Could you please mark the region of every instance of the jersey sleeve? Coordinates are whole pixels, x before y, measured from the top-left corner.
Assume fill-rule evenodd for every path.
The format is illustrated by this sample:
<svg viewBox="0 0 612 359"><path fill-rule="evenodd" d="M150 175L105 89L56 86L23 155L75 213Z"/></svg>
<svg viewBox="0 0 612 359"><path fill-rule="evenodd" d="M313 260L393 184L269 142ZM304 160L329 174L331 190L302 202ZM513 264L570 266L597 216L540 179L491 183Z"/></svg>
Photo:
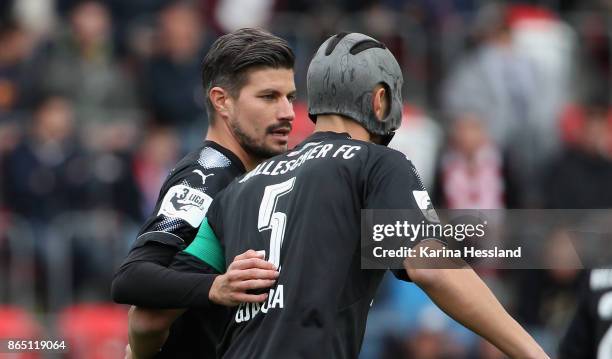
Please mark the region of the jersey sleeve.
<svg viewBox="0 0 612 359"><path fill-rule="evenodd" d="M133 249L114 277L111 288L112 297L115 302L153 308L208 308L211 303L208 297L210 288L217 275L216 270L204 264L194 265L188 258L184 260L175 257L176 252L175 248L155 242L149 242L144 245Z"/></svg>
<svg viewBox="0 0 612 359"><path fill-rule="evenodd" d="M204 218L194 239L184 250L177 253L170 267L170 268L186 272L197 272L203 269L212 268L219 273L224 273L226 269L224 251L216 234L209 222L209 218ZM218 208L220 202L218 199L214 201L209 210L208 215L213 218L217 218ZM218 197L221 197L221 192Z"/></svg>
<svg viewBox="0 0 612 359"><path fill-rule="evenodd" d="M115 302L155 308L207 308L210 304L208 296L211 287L217 274L225 272L225 265L223 253L206 219L200 227L201 231L184 252L175 246L155 240L146 241L143 245L134 247L116 274L112 284L112 293Z"/></svg>
<svg viewBox="0 0 612 359"><path fill-rule="evenodd" d="M205 169L200 166L189 166L170 175L162 187L154 212L144 225L133 247L139 247L150 241L156 242L175 247L178 251L184 248L194 239L201 222L206 216L213 199L232 179L224 169Z"/></svg>
<svg viewBox="0 0 612 359"><path fill-rule="evenodd" d="M416 169L412 163L405 155L393 150L389 150L382 153L373 154L366 165L368 174L365 192L365 207L369 209L433 209L429 196L422 183L419 175ZM423 216L426 221L437 221L437 217L431 216Z"/></svg>
<svg viewBox="0 0 612 359"><path fill-rule="evenodd" d="M364 208L369 209L402 210L410 210L410 220L416 223L440 223L428 193L424 187L417 170L409 159L403 153L385 148L370 155L366 167L367 176L365 186ZM445 243L444 238L430 237L420 237L410 244L413 246L424 240L436 240ZM391 270L398 279L409 280L404 270Z"/></svg>

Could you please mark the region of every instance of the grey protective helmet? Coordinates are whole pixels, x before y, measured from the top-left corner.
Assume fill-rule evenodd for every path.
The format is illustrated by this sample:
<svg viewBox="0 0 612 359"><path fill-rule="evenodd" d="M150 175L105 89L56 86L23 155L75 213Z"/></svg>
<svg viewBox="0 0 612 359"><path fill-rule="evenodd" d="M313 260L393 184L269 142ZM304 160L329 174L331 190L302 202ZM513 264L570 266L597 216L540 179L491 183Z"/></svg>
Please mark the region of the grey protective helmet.
<svg viewBox="0 0 612 359"><path fill-rule="evenodd" d="M382 136L385 146L392 139L395 130L401 125L402 102L401 91L403 80L401 69L391 52L380 42L368 36L358 33L339 33L326 40L320 47L309 65L307 77L308 99L308 110L309 116L315 123L317 115L328 114L340 114L359 122L370 133ZM386 118L378 120L373 110L372 101L372 94L374 87L379 84L385 85L390 96L390 109Z"/></svg>

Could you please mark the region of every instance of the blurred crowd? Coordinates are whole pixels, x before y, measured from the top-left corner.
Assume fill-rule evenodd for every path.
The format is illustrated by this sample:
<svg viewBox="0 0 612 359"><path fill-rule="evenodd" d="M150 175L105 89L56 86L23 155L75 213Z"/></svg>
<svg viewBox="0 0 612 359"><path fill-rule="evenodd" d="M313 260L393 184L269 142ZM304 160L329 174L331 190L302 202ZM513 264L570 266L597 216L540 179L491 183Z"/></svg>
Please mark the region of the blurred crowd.
<svg viewBox="0 0 612 359"><path fill-rule="evenodd" d="M388 44L404 71L404 122L391 145L411 157L439 208L509 209L514 208L550 208L591 209L612 208L612 119L611 105L612 2L608 0L489 1L479 0L340 0L334 1L242 0L105 0L17 0L0 2L0 299L0 303L27 303L32 311L52 312L81 301L107 301L111 275L126 253L142 220L152 212L161 184L174 164L204 138L207 125L200 75L200 62L215 37L242 27L263 27L289 40L296 54L296 80L298 95L292 143L299 143L313 128L306 115L305 74L310 58L323 39L344 29L366 33ZM500 354L449 321L415 287L387 281L372 311L363 357L432 359L445 358L501 358ZM482 273L512 312L552 351L571 314L581 273L577 271L534 270ZM23 284L32 282L30 300Z"/></svg>

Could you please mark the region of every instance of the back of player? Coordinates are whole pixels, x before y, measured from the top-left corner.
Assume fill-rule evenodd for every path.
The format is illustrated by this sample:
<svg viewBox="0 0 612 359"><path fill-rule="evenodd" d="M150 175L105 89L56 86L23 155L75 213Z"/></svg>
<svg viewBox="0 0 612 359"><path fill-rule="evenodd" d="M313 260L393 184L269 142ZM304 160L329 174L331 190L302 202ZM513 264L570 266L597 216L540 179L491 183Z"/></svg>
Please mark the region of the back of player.
<svg viewBox="0 0 612 359"><path fill-rule="evenodd" d="M360 208L418 208L412 191L424 191L411 163L400 153L382 146L352 139L345 133L317 132L291 152L264 162L223 191L213 204L208 214L209 222L225 248L226 262L247 248L267 251L266 258L280 268L280 276L275 287L270 290L267 302L263 304L241 304L230 322L224 343L232 345L225 358L262 357L316 357L357 358L363 336L367 313L384 271L360 270Z"/></svg>
<svg viewBox="0 0 612 359"><path fill-rule="evenodd" d="M612 269L607 269L594 269L589 273L588 278L581 290L578 306L568 330L560 345L559 359L585 359L589 358L604 359L612 359Z"/></svg>
<svg viewBox="0 0 612 359"><path fill-rule="evenodd" d="M247 248L266 251L266 259L277 266L280 273L264 304L241 304L234 310L220 348L222 358L357 358L363 337L368 310L384 271L361 269L361 209L414 209L407 220L427 225L438 220L414 167L403 154L377 144L386 145L401 122L401 70L396 60L383 44L366 35L341 33L331 37L321 45L310 64L308 74L309 116L316 122L315 133L289 153L271 158L230 184L213 202L195 240L185 251L196 258L221 267ZM422 261L405 258L402 271L393 271L401 280L409 276L446 312L487 339L511 357L532 358L548 358L542 349L507 313L484 284L470 268L452 261ZM445 244L410 237L410 245L431 248L443 248ZM454 264L453 268L443 267L421 267L435 263L449 265Z"/></svg>

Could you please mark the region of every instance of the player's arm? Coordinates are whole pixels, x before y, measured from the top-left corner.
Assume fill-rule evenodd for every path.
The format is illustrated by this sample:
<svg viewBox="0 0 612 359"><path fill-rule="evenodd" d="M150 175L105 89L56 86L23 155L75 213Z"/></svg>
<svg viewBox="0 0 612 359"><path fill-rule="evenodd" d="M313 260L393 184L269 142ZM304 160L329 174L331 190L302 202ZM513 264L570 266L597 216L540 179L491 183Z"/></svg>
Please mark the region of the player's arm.
<svg viewBox="0 0 612 359"><path fill-rule="evenodd" d="M546 354L521 326L507 313L485 284L465 262L442 258L420 258L416 256L407 258L403 263L404 269L403 273L394 271L395 276L406 279L402 274L407 274L410 280L419 285L438 306L454 319L488 340L512 358L547 358ZM406 157L398 152L389 150L377 156L372 153L367 164L370 175L367 184L365 202L367 209L413 209L416 223L435 223L439 221L427 194L414 167ZM438 249L444 245L440 241L423 239L417 246L427 246Z"/></svg>
<svg viewBox="0 0 612 359"><path fill-rule="evenodd" d="M241 302L261 302L267 298L267 294L247 294L245 290L269 287L274 283L275 279L252 279L253 275L245 272L249 270L261 270L264 277L268 274L266 269L260 268L274 268L272 264L264 260L264 254L249 250L234 259L225 274L216 276L209 292L209 299L215 303L230 306L236 305ZM171 325L184 311L183 309L167 310L154 309L132 306L129 312L129 342L132 359L152 358L158 352L167 339ZM189 264L199 260L186 253L179 253L171 267L183 270L198 270L202 264ZM273 277L276 278L278 272L274 271Z"/></svg>
<svg viewBox="0 0 612 359"><path fill-rule="evenodd" d="M261 302L267 299L267 293L257 294L251 294L247 291L272 287L278 276L278 272L273 264L264 259L266 253L249 250L235 258L225 271L225 256L219 240L209 221L205 218L194 241L183 251L177 254L170 268L182 268L182 270L196 270L202 266L211 266L224 273L215 278L211 286L209 296L211 301L227 306L234 306L244 302ZM210 214L214 216L214 207Z"/></svg>
<svg viewBox="0 0 612 359"><path fill-rule="evenodd" d="M235 258L228 268L227 272L222 275L216 275L208 294L210 302L230 306L243 302L263 302L267 297L267 293L261 294L246 294L247 289L268 288L273 284L278 274L271 263L264 260L264 254L249 250ZM175 319L183 313L184 309L166 310L132 306L129 313L129 341L133 358L151 358L158 352L168 336L170 328ZM200 261L188 254L180 252L176 258L185 256L188 260L179 260L166 269L172 271L181 268L177 273L183 273L187 270L200 270L206 267L202 261L196 265L188 264L192 261Z"/></svg>
<svg viewBox="0 0 612 359"><path fill-rule="evenodd" d="M248 294L247 290L271 287L279 274L272 264L264 260L264 254L250 250L236 257L226 271L223 251L215 235L206 218L201 225L195 239L185 250L178 253L168 269L180 271L178 273L204 271L208 268L213 268L217 271L226 273L216 276L209 291L209 298L212 302L228 306L236 305L242 302L261 302L267 299L267 293L259 294ZM171 324L183 312L179 310L156 310L140 308L136 308L130 311L129 337L130 348L133 358L150 358L157 353L167 338Z"/></svg>
<svg viewBox="0 0 612 359"><path fill-rule="evenodd" d="M114 301L118 303L135 305L150 308L168 309L173 308L186 308L190 307L203 308L210 306L209 292L213 282L218 274L214 273L189 273L176 271L167 267L171 262L178 249L159 243L150 243L139 248L132 250L116 274L112 283L112 296Z"/></svg>
<svg viewBox="0 0 612 359"><path fill-rule="evenodd" d="M260 302L259 297L244 296L247 289L266 288L272 284L268 281L276 279L277 273L273 265L262 259L259 254L251 250L237 257L224 275L219 275L219 270L197 259L198 267L186 262L179 270L176 263L171 265L173 259L177 253L177 249L163 244L152 242L131 251L126 260L116 274L112 284L112 298L117 303L134 305L146 308L168 309L187 308L206 308L212 304L235 305L235 297L247 302ZM177 256L179 260L183 257L191 257L191 255L179 252ZM188 268L193 268L190 272Z"/></svg>
<svg viewBox="0 0 612 359"><path fill-rule="evenodd" d="M112 295L115 302L151 308L171 308L204 307L209 305L208 292L217 273L211 270L201 273L176 273L167 269L177 253L193 240L200 224L204 218L215 194L230 181L220 171L210 178L208 189L201 188L202 178L197 172L198 166L188 165L173 171L162 187L154 212L144 225L130 252L116 273L112 285ZM199 198L198 202L192 199Z"/></svg>
<svg viewBox="0 0 612 359"><path fill-rule="evenodd" d="M427 293L435 304L452 318L486 339L511 358L549 358L535 341L506 311L486 285L479 277L465 262L439 258L415 258L406 258L404 265L406 272L411 280ZM426 246L436 249L443 248L439 241L425 240L417 246Z"/></svg>
<svg viewBox="0 0 612 359"><path fill-rule="evenodd" d="M134 359L143 358L151 358L156 354L164 343L169 333L169 328L177 317L181 314L183 310L162 310L143 307L138 307L133 305L130 309L128 316L129 347L125 357ZM130 289L126 292L122 285L131 288L139 288L136 284L132 285L129 280L141 281L150 276L146 272L151 271L163 270L171 261L176 251L173 246L167 246L154 242L150 242L133 250L128 257L134 260L127 260L122 267L124 271L119 271L113 284L113 298L117 301L124 299L130 300ZM136 272L124 276L126 270Z"/></svg>
<svg viewBox="0 0 612 359"><path fill-rule="evenodd" d="M129 344L126 348L126 357L133 359L137 359L152 358L158 353L165 342L169 334L169 329L176 318L178 318L184 311L183 309L167 310L161 310L132 306L128 314L128 332Z"/></svg>
<svg viewBox="0 0 612 359"><path fill-rule="evenodd" d="M133 304L129 312L128 328L131 357L135 359L153 357L164 344L169 333L169 329L174 321L185 310L179 309L170 310L154 309L166 305L196 304L205 307L209 305L209 289L217 274L211 273L183 273L167 268L179 248L155 242L149 242L140 247L133 249L125 262L117 273L112 285L112 294L115 301L128 304ZM179 297L185 302L171 302Z"/></svg>
<svg viewBox="0 0 612 359"><path fill-rule="evenodd" d="M229 179L221 172L217 172L208 180L206 189L201 187L202 179L191 166L173 174L164 186L154 215L149 219L128 256L115 275L112 285L112 295L114 300L119 303L135 305L148 308L166 309L187 308L205 308L211 305L210 291L217 276L225 270L225 260L220 261L221 265L215 263L211 266L203 265L191 271L168 267L176 254L185 248L186 244L192 243L207 213L213 210L215 206L210 195L220 196L218 189L226 186ZM249 269L269 269L268 264L264 261L252 261L247 263L256 267L240 267L246 271L240 279L258 279L247 277L251 274L260 274ZM224 303L228 300L213 290L213 297ZM269 274L274 274L272 269Z"/></svg>
<svg viewBox="0 0 612 359"><path fill-rule="evenodd" d="M154 309L158 304L162 304L173 297L170 293L178 293L179 297L187 300L203 306L207 306L209 288L216 275L209 270L209 274L191 273L185 273L181 274L167 268L178 251L178 247L151 241L139 247L134 248L116 275L112 287L112 294L115 301L130 304L137 304L141 306L133 305L129 312L129 339L132 358L151 358L157 353L167 338L171 325L184 310L170 310ZM161 302L157 303L147 302L147 294L152 299L156 297ZM180 296L182 290L191 297ZM185 274L191 274L186 279Z"/></svg>

